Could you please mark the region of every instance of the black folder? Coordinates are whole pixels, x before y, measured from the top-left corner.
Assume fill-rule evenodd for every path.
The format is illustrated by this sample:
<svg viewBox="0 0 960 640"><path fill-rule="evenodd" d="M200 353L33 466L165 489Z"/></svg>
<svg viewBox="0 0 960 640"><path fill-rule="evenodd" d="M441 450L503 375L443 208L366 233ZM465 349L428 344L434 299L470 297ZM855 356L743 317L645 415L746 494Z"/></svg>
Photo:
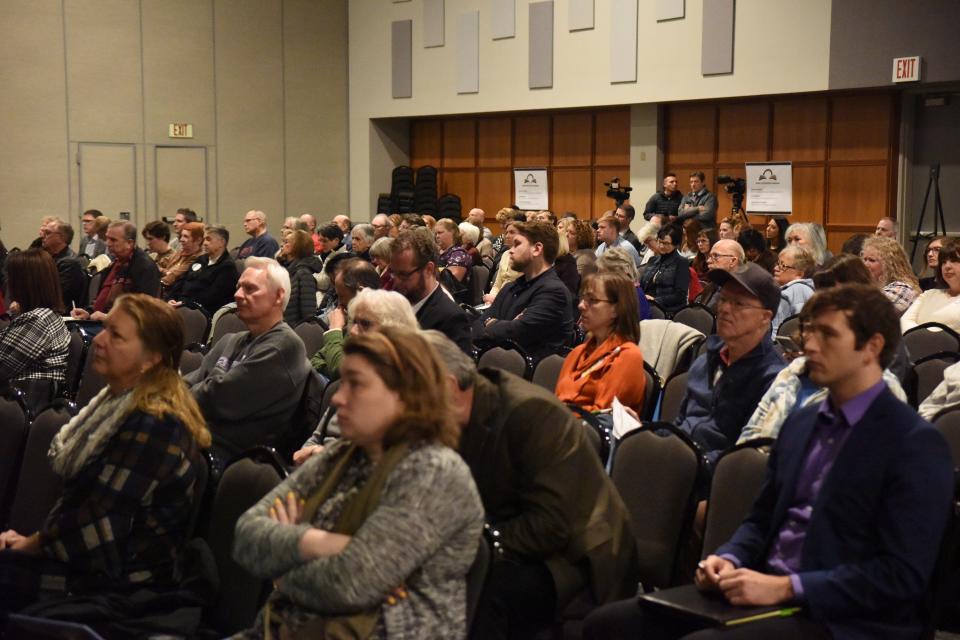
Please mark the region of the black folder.
<svg viewBox="0 0 960 640"><path fill-rule="evenodd" d="M729 603L717 592L702 592L693 585L685 585L638 596L642 607L664 610L675 615L695 617L718 626L727 626L741 624L769 618L790 616L800 611L800 607L782 606L736 606Z"/></svg>

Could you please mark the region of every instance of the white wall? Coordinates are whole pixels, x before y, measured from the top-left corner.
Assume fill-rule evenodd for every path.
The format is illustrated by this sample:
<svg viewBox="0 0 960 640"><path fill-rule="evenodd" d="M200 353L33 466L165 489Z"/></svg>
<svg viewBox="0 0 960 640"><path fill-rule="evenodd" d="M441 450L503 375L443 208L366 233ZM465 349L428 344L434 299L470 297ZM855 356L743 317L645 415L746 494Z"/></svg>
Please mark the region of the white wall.
<svg viewBox="0 0 960 640"><path fill-rule="evenodd" d="M5 82L0 97L0 167L0 236L8 246L23 246L36 236L38 219L47 214L66 217L77 229L82 206L116 216L110 205L129 199L133 220L140 224L175 212L158 209L158 147L199 147L206 178L185 191L197 196L185 203L209 220L227 224L233 245L243 240L240 222L246 209L259 208L267 212L274 231L284 215L310 211L329 218L347 206L347 159L346 0L0 0L0 76ZM193 123L194 139L168 139L168 125L173 122ZM95 157L117 162L117 178L109 172L90 178ZM103 203L83 197L81 185L95 183Z"/></svg>
<svg viewBox="0 0 960 640"><path fill-rule="evenodd" d="M567 32L567 0L554 1L554 88L528 90L528 0L516 1L516 36L510 39L491 41L489 2L478 0L445 0L445 46L427 49L422 47L423 0L395 3L384 0L350 0L350 167L351 213L356 218L366 217L371 195L390 187L370 180L369 119L374 118L579 107L601 105L632 104L824 90L828 87L831 0L741 0L736 4L734 74L704 78L701 73L702 0L686 0L685 19L656 23L653 0L639 1L638 36L638 83L609 84L611 0L595 0L595 29L586 31ZM455 79L456 25L460 12L480 9L480 86L477 94L457 95ZM407 100L391 98L390 29L392 20L413 19L413 96Z"/></svg>

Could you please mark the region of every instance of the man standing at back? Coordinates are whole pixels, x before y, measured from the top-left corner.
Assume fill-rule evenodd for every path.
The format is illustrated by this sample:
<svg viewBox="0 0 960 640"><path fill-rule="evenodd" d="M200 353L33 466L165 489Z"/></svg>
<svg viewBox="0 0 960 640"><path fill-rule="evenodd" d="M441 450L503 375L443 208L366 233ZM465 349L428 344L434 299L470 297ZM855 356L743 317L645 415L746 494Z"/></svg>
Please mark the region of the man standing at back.
<svg viewBox="0 0 960 640"><path fill-rule="evenodd" d="M684 223L688 220L696 220L704 230L717 227L716 215L717 205L716 195L709 191L704 183L705 177L703 171L695 171L689 175L690 192L682 200L678 212L679 220Z"/></svg>
<svg viewBox="0 0 960 640"><path fill-rule="evenodd" d="M251 237L242 244L237 255L238 259L245 259L249 257L260 257L273 258L279 250L279 244L267 231L266 215L263 211L251 210L246 213L243 222L244 231Z"/></svg>
<svg viewBox="0 0 960 640"><path fill-rule="evenodd" d="M666 173L662 183L663 187L662 191L655 192L648 200L645 206L643 214L644 219L648 221L655 215L660 215L664 217L664 224L677 216L679 207L683 196L678 189L678 181L675 173Z"/></svg>
<svg viewBox="0 0 960 640"><path fill-rule="evenodd" d="M228 335L219 340L204 358L200 368L184 377L198 403L214 439L213 448L228 457L260 444L275 445L286 436L299 403L310 367L303 342L283 320L283 313L289 300L290 281L288 272L273 259L253 257L247 260L234 297L238 315L248 330Z"/></svg>
<svg viewBox="0 0 960 640"><path fill-rule="evenodd" d="M548 223L530 222L515 224L516 232L510 254L510 266L522 274L518 279L505 285L491 305L473 325L474 340L490 343L512 340L533 357L540 358L557 352L571 338L573 330L572 304L569 291L557 275L552 266L559 249L559 237L556 228Z"/></svg>

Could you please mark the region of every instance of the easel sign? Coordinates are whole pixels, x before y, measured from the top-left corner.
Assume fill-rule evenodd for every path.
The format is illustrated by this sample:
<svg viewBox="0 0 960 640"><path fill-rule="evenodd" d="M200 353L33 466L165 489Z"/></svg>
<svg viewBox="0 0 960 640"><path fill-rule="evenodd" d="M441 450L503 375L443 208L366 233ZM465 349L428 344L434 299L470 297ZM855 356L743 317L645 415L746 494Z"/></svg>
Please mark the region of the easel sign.
<svg viewBox="0 0 960 640"><path fill-rule="evenodd" d="M515 191L514 202L520 210L548 210L548 181L546 168L513 168L514 176Z"/></svg>
<svg viewBox="0 0 960 640"><path fill-rule="evenodd" d="M768 163L745 163L746 177L746 213L788 215L792 213L792 162L770 162Z"/></svg>

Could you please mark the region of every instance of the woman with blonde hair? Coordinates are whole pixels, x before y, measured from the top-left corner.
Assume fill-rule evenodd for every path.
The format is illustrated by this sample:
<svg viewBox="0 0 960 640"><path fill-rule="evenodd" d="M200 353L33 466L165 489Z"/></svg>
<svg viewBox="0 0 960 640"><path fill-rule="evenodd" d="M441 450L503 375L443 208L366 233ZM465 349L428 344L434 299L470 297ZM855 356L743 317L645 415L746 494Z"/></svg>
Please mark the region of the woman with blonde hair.
<svg viewBox="0 0 960 640"><path fill-rule="evenodd" d="M466 637L466 575L475 556L483 523L483 508L469 468L456 451L460 435L454 415L447 372L429 342L418 332L393 326L351 337L345 346L341 385L333 397L343 438L314 455L238 520L233 552L240 565L259 577L273 580L276 587L253 626L237 638L394 638L461 639Z"/></svg>
<svg viewBox="0 0 960 640"><path fill-rule="evenodd" d="M861 254L861 258L876 284L881 287L884 294L894 305L901 316L921 293L919 283L911 268L907 257L903 249L894 239L878 236L870 236L864 242Z"/></svg>
<svg viewBox="0 0 960 640"><path fill-rule="evenodd" d="M92 346L93 369L107 384L54 438L48 454L52 468L62 481L62 492L39 532L26 536L11 530L0 534L0 547L33 558L36 570L12 587L0 579L0 609L13 610L37 598L42 584L46 598L52 588L63 596L115 594L119 599L133 590L168 588L179 580L179 554L188 539L190 520L200 496L195 492L199 469L204 463L199 450L209 446L212 439L194 398L177 371L184 342L183 324L173 307L143 293L119 296ZM10 554L0 554L0 563L18 561Z"/></svg>

